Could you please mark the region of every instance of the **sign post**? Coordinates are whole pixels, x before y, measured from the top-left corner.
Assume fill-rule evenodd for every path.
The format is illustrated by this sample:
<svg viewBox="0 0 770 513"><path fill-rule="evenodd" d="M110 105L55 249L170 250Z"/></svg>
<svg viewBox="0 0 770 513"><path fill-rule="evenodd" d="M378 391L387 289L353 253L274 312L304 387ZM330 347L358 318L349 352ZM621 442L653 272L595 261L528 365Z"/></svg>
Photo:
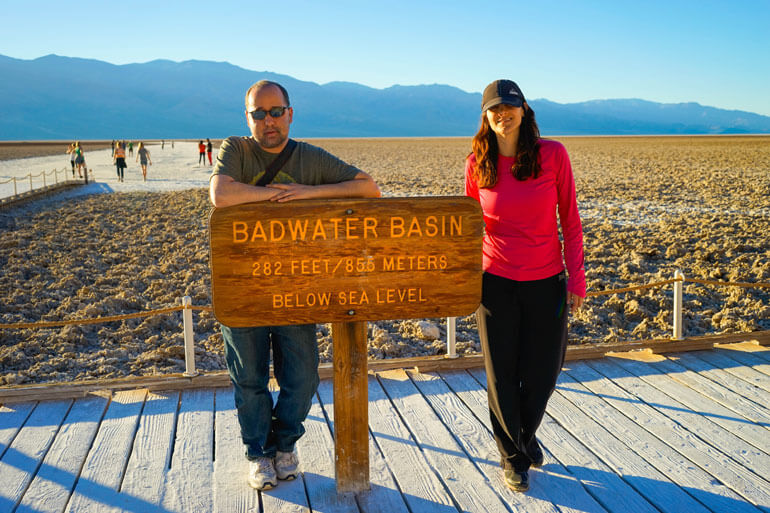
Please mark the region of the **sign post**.
<svg viewBox="0 0 770 513"><path fill-rule="evenodd" d="M332 324L334 377L333 381L334 403L335 474L338 492L359 492L369 489L368 419L368 384L367 361L367 323L363 321Z"/></svg>
<svg viewBox="0 0 770 513"><path fill-rule="evenodd" d="M366 320L436 317L469 315L479 306L481 293L481 243L483 224L481 210L476 200L464 197L313 200L284 203L251 203L213 210L209 218L210 232L213 310L217 320L230 327L267 326L332 322L334 349L335 467L338 492L356 492L369 489L368 430L368 396Z"/></svg>

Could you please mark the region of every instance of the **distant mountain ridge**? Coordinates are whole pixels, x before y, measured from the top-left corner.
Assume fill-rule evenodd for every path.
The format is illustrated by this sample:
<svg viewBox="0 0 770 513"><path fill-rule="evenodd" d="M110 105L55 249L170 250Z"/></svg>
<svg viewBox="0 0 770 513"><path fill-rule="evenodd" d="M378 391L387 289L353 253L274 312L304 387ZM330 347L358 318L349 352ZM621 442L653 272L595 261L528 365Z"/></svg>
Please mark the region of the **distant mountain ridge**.
<svg viewBox="0 0 770 513"><path fill-rule="evenodd" d="M50 55L32 60L22 60L0 55L0 140L106 139L117 138L219 138L247 132L242 103L246 88L259 79L270 79L280 82L288 89L295 112L292 135L296 137L363 137L472 136L478 128L481 93L469 93L448 85L393 86L381 90L350 82L331 82L323 85L265 71L251 71L223 62L157 60L140 64L115 65L101 61ZM530 100L543 135L622 135L770 133L770 117L747 112L702 106L696 103L664 104L636 99L597 100L570 104L561 104L542 99Z"/></svg>

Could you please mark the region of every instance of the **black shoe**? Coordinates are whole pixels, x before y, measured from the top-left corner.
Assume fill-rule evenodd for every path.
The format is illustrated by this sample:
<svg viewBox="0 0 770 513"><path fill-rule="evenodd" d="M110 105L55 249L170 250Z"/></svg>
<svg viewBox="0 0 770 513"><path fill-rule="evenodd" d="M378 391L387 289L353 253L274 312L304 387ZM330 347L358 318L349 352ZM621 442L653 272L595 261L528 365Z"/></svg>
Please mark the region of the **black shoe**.
<svg viewBox="0 0 770 513"><path fill-rule="evenodd" d="M533 444L529 447L527 451L531 461L531 466L536 467L541 467L544 462L544 455L542 450L537 440L538 439L533 439Z"/></svg>
<svg viewBox="0 0 770 513"><path fill-rule="evenodd" d="M504 470L504 477L506 485L511 489L518 492L523 492L528 490L529 486L528 471L518 472L511 468L509 468Z"/></svg>

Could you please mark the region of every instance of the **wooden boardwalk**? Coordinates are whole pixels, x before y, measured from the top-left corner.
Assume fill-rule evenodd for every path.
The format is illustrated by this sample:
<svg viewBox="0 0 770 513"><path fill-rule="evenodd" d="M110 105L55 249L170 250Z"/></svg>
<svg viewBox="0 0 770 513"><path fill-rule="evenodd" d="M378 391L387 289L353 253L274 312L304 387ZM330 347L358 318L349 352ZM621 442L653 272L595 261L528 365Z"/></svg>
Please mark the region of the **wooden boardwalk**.
<svg viewBox="0 0 770 513"><path fill-rule="evenodd" d="M0 512L89 512L93 511L164 512L252 511L331 512L601 512L623 513L770 512L770 348L742 344L718 349L661 356L647 353L567 363L538 435L545 449L545 466L530 471L531 489L525 494L511 492L503 485L498 454L489 426L484 371L479 369L422 373L394 369L370 375L369 390L371 492L339 496L335 490L332 434L334 429L332 383L323 379L306 424L307 433L297 446L304 471L301 478L260 494L245 484L246 468L230 388L186 390L173 392L119 391L109 396L8 404L0 407Z"/></svg>

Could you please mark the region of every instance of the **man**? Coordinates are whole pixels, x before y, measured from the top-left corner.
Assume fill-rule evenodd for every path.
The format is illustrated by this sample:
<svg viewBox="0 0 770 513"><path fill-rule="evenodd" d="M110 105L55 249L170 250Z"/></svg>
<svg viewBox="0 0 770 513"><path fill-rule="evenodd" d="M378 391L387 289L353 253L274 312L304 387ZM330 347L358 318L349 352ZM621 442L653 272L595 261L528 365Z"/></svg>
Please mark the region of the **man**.
<svg viewBox="0 0 770 513"><path fill-rule="evenodd" d="M298 462L294 446L304 432L303 424L318 384L318 350L315 324L291 326L235 328L221 325L225 346L225 356L234 391L242 437L249 463L248 483L256 489L266 489L277 485L277 479L294 479L298 474ZM369 175L320 148L298 141L291 154L270 183L264 186L256 185L268 167L289 144L289 128L294 118L287 91L279 83L260 81L253 85L246 93L246 118L252 137L231 137L222 142L210 182L210 200L218 208L249 202L264 201L285 202L313 198L380 197L379 188ZM268 388L270 351L272 343L274 372L281 390L274 406Z"/></svg>

